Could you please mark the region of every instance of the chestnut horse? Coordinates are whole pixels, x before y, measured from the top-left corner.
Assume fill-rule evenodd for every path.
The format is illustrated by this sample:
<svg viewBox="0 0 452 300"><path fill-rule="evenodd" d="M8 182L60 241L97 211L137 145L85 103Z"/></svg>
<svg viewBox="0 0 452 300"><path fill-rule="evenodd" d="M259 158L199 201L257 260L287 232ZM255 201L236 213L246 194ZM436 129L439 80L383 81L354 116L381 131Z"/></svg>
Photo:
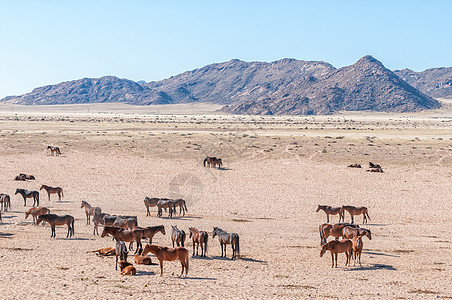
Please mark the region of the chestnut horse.
<svg viewBox="0 0 452 300"><path fill-rule="evenodd" d="M208 233L205 231L201 231L196 228L192 227L189 227L190 232L189 237L192 238L193 246L193 256L195 256L195 243L196 245L196 255L198 255L198 251L200 244L201 246L201 257L206 257L207 247L208 237Z"/></svg>
<svg viewBox="0 0 452 300"><path fill-rule="evenodd" d="M143 230L137 229L136 228L130 229L125 229L118 227L104 226L103 233L102 231L101 237L105 237L108 234L112 235L116 241L120 241L129 242L129 250L132 250L132 245L135 240L137 244L136 254L138 251L138 249L142 249L141 239L143 238Z"/></svg>
<svg viewBox="0 0 452 300"><path fill-rule="evenodd" d="M65 198L64 197L63 189L60 187L52 187L45 185L41 185L40 190L45 189L48 194L48 198L50 202L50 195L53 194L58 194L59 201L61 201L61 197Z"/></svg>
<svg viewBox="0 0 452 300"><path fill-rule="evenodd" d="M7 194L0 194L0 198L1 208L0 210L4 210L5 212L9 209L11 209L11 205L10 196Z"/></svg>
<svg viewBox="0 0 452 300"><path fill-rule="evenodd" d="M130 263L124 261L120 261L119 263L120 271L122 271L118 274L123 275L135 275L136 273L136 268Z"/></svg>
<svg viewBox="0 0 452 300"><path fill-rule="evenodd" d="M51 227L52 233L51 237L56 237L55 229L56 225L67 225L68 229L67 237L65 238L71 237L74 233L74 217L67 215L59 216L55 214L45 214L38 216L37 223L38 226L42 221L49 223Z"/></svg>
<svg viewBox="0 0 452 300"><path fill-rule="evenodd" d="M124 216L112 215L108 215L103 217L105 227L106 226L110 226L119 227L124 229L128 229L133 228L138 226L137 217L138 216Z"/></svg>
<svg viewBox="0 0 452 300"><path fill-rule="evenodd" d="M178 247L180 246L184 247L184 244L186 239L186 235L184 231L180 229L177 228L177 224L176 226L171 226L172 228L172 236L171 236L173 247L174 248L175 241Z"/></svg>
<svg viewBox="0 0 452 300"><path fill-rule="evenodd" d="M353 225L354 221L354 216L357 215L363 215L363 224L366 223L368 218L370 221L370 217L368 214L368 209L365 207L346 206L342 206L343 221L344 220L345 222L345 211L349 212L349 213L351 217L351 222Z"/></svg>
<svg viewBox="0 0 452 300"><path fill-rule="evenodd" d="M221 257L226 257L226 246L227 244L231 244L232 250L233 250L232 259L236 259L238 254L238 256L240 256L239 235L236 233L228 233L221 229L217 227L214 227L213 233L213 237L217 236L218 235L222 252ZM224 256L223 253L223 248L224 250Z"/></svg>
<svg viewBox="0 0 452 300"><path fill-rule="evenodd" d="M48 214L50 214L50 210L48 208L44 207L32 207L34 208L30 208L26 213L25 211L25 219L27 219L30 214L32 215L33 219L33 224L36 224L37 217L41 215Z"/></svg>
<svg viewBox="0 0 452 300"><path fill-rule="evenodd" d="M343 228L342 233L343 238L348 239L352 239L355 237L360 237L365 236L370 240L372 239L371 235L371 231L367 229L363 228L353 228L348 226Z"/></svg>
<svg viewBox="0 0 452 300"><path fill-rule="evenodd" d="M185 268L185 277L189 276L188 275L189 265L189 254L188 250L182 247L171 248L152 245L147 244L144 249L143 254L144 256L149 252L153 253L157 258L159 260L161 272L161 277L163 274L163 261L173 261L179 259L181 263L182 267L182 271L179 277L182 277Z"/></svg>
<svg viewBox="0 0 452 300"><path fill-rule="evenodd" d="M334 266L334 264L337 268L337 261L338 253L344 253L345 251L346 257L346 262L345 266L350 265L350 259L352 255L353 249L353 244L351 240L346 239L344 240L333 240L323 245L322 246L320 254L321 258L327 250L329 250L331 254L332 258L332 269Z"/></svg>
<svg viewBox="0 0 452 300"><path fill-rule="evenodd" d="M152 263L151 257L146 255L146 256L141 255L142 251L141 248L136 255L135 254L134 261L136 264L151 265Z"/></svg>
<svg viewBox="0 0 452 300"><path fill-rule="evenodd" d="M92 207L89 203L85 201L81 201L81 208L84 208L87 220L86 223L88 226L90 223L90 216L94 216L96 214L100 214L102 211L100 207ZM50 193L49 195L49 200L50 198Z"/></svg>
<svg viewBox="0 0 452 300"><path fill-rule="evenodd" d="M361 168L361 166L362 165L358 164L354 163L356 164L351 164L346 167L355 168Z"/></svg>
<svg viewBox="0 0 452 300"><path fill-rule="evenodd" d="M330 235L331 236L335 237L336 240L343 236L343 228L349 226L354 228L360 226L356 225L347 223L343 223L333 224L333 225L325 223L320 225L319 228L321 243L321 245L327 243L327 239Z"/></svg>
<svg viewBox="0 0 452 300"><path fill-rule="evenodd" d="M92 251L88 251L87 253L95 253L99 256L112 256L116 254L116 249L112 247L106 247L108 248L104 248Z"/></svg>
<svg viewBox="0 0 452 300"><path fill-rule="evenodd" d="M59 147L55 146L48 146L47 149L50 150L52 156L54 155L58 156L62 154L61 153Z"/></svg>
<svg viewBox="0 0 452 300"><path fill-rule="evenodd" d="M26 206L26 199L29 198L33 198L34 201L33 206L35 206L35 203L38 208L39 204L39 192L34 190L32 191L27 190L23 189L16 189L15 195L19 194L23 197L24 201L24 206Z"/></svg>
<svg viewBox="0 0 452 300"><path fill-rule="evenodd" d="M318 205L318 207L316 211L317 212L321 210L325 212L327 216L327 223L329 223L329 215L339 215L339 221L337 222L340 222L342 218L342 208L340 207L334 207L323 205Z"/></svg>

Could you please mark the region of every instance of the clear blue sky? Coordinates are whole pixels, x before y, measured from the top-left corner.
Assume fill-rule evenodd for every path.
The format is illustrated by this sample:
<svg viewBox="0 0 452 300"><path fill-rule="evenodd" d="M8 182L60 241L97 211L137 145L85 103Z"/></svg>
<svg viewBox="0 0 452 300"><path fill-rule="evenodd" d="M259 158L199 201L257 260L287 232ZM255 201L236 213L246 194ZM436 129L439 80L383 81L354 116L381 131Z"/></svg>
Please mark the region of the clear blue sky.
<svg viewBox="0 0 452 300"><path fill-rule="evenodd" d="M452 1L228 1L80 1L0 1L0 98L9 95L26 93L39 86L86 77L96 77L111 75L134 80L158 80L211 63L225 61L235 58L247 61L272 61L287 57L305 60L324 60L338 67L352 64L362 56L370 54L380 60L390 69L409 68L418 71L433 67L452 66L452 48L451 27Z"/></svg>

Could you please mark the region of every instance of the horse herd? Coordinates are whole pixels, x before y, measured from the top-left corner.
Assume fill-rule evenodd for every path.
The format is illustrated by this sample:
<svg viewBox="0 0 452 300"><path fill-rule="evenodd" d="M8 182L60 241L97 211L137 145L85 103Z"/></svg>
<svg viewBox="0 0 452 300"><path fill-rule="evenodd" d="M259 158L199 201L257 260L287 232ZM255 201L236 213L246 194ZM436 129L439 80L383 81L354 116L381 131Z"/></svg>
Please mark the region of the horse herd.
<svg viewBox="0 0 452 300"><path fill-rule="evenodd" d="M327 250L330 251L332 259L332 267L337 267L337 261L338 253L345 253L346 257L346 266L350 266L352 254L354 257L354 263L358 262L361 267L361 255L363 247L363 243L362 239L365 235L370 241L372 239L371 232L369 229L359 227L358 225L354 224L354 216L363 214L363 224L367 223L368 218L370 220L368 213L368 209L365 207L345 206L339 207L334 207L323 205L318 205L316 212L321 210L325 212L327 216L327 223L321 224L319 227L321 250L320 255L321 258ZM339 215L339 223L335 224L329 224L329 215ZM345 212L347 211L351 218L351 223L345 223ZM336 239L328 242L327 241L328 236L332 236ZM338 239L342 237L342 241Z"/></svg>

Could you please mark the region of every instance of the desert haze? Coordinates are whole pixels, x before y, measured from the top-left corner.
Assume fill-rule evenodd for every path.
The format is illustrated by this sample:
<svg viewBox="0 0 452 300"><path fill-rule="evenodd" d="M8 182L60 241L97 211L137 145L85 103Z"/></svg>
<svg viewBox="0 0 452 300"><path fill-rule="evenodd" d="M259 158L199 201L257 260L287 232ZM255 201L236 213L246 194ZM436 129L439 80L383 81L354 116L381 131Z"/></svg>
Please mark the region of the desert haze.
<svg viewBox="0 0 452 300"><path fill-rule="evenodd" d="M0 227L1 299L53 298L57 299L194 298L332 298L373 299L452 298L452 252L450 238L452 223L452 112L449 103L444 102L442 108L435 111L407 114L369 113L365 112L306 117L242 116L216 113L218 106L207 104L139 107L111 104L27 107L12 105L0 105L0 183L0 192L11 195L12 209L3 213ZM87 251L116 246L112 238L93 235L93 224L87 226L84 210L79 207L84 200L110 214L138 216L138 226L165 225L166 235L157 232L152 244L171 247L171 225L176 225L188 234L188 226L209 232L207 258L192 257L192 241L187 235L186 247L190 254L190 267L187 278L178 278L181 268L179 261L164 263L164 273L161 278L157 259L152 255L153 265L134 265L138 273L134 276L122 276L115 271L115 257L100 257ZM344 205L367 206L370 222L362 225L362 216L355 216L355 223L372 231L372 239L363 238L362 265L345 266L345 254L339 253L338 268L332 268L329 251L321 258L319 226L326 222L326 214L316 211L318 205L340 206ZM55 194L49 201L45 192L40 190L40 205L59 215L69 214L75 217L74 236L66 239L66 226L57 226L55 239L48 224L36 226L23 214L34 204L29 198L25 208L21 195L13 195L17 187L37 191L42 184L63 187L65 196L60 202ZM186 199L188 211L185 217L157 217L157 208L151 208L151 216L146 218L145 196ZM222 258L218 239L212 237L213 226L240 235L240 259L232 260L231 246L227 245L227 258ZM206 156L222 157L223 168L205 168L202 162ZM381 164L384 173L367 172L369 162ZM46 149L48 145L60 146L62 156L53 156ZM20 173L33 174L37 180L13 181ZM360 163L362 168L346 168L351 163ZM338 221L338 215L330 217L330 224ZM131 250L128 261L134 262ZM351 221L346 212L345 221Z"/></svg>

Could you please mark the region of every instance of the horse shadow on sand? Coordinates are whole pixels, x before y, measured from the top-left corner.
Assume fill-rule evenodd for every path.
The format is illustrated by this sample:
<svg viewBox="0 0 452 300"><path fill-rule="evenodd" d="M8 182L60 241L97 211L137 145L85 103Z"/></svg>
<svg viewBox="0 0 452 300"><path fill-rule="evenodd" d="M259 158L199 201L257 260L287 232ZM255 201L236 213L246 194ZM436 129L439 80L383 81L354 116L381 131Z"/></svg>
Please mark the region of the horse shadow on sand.
<svg viewBox="0 0 452 300"><path fill-rule="evenodd" d="M261 260L250 258L244 257L240 257L236 259L238 260L247 261L247 262L262 263L267 263L269 262ZM212 259L221 260L229 261L233 261L233 259L229 257L214 256Z"/></svg>
<svg viewBox="0 0 452 300"><path fill-rule="evenodd" d="M10 238L15 234L9 233L4 233L0 232L0 238Z"/></svg>
<svg viewBox="0 0 452 300"><path fill-rule="evenodd" d="M363 267L365 266L354 267L350 269L346 269L346 271L358 271L377 270L398 270L394 266L382 264L370 264L372 265Z"/></svg>

